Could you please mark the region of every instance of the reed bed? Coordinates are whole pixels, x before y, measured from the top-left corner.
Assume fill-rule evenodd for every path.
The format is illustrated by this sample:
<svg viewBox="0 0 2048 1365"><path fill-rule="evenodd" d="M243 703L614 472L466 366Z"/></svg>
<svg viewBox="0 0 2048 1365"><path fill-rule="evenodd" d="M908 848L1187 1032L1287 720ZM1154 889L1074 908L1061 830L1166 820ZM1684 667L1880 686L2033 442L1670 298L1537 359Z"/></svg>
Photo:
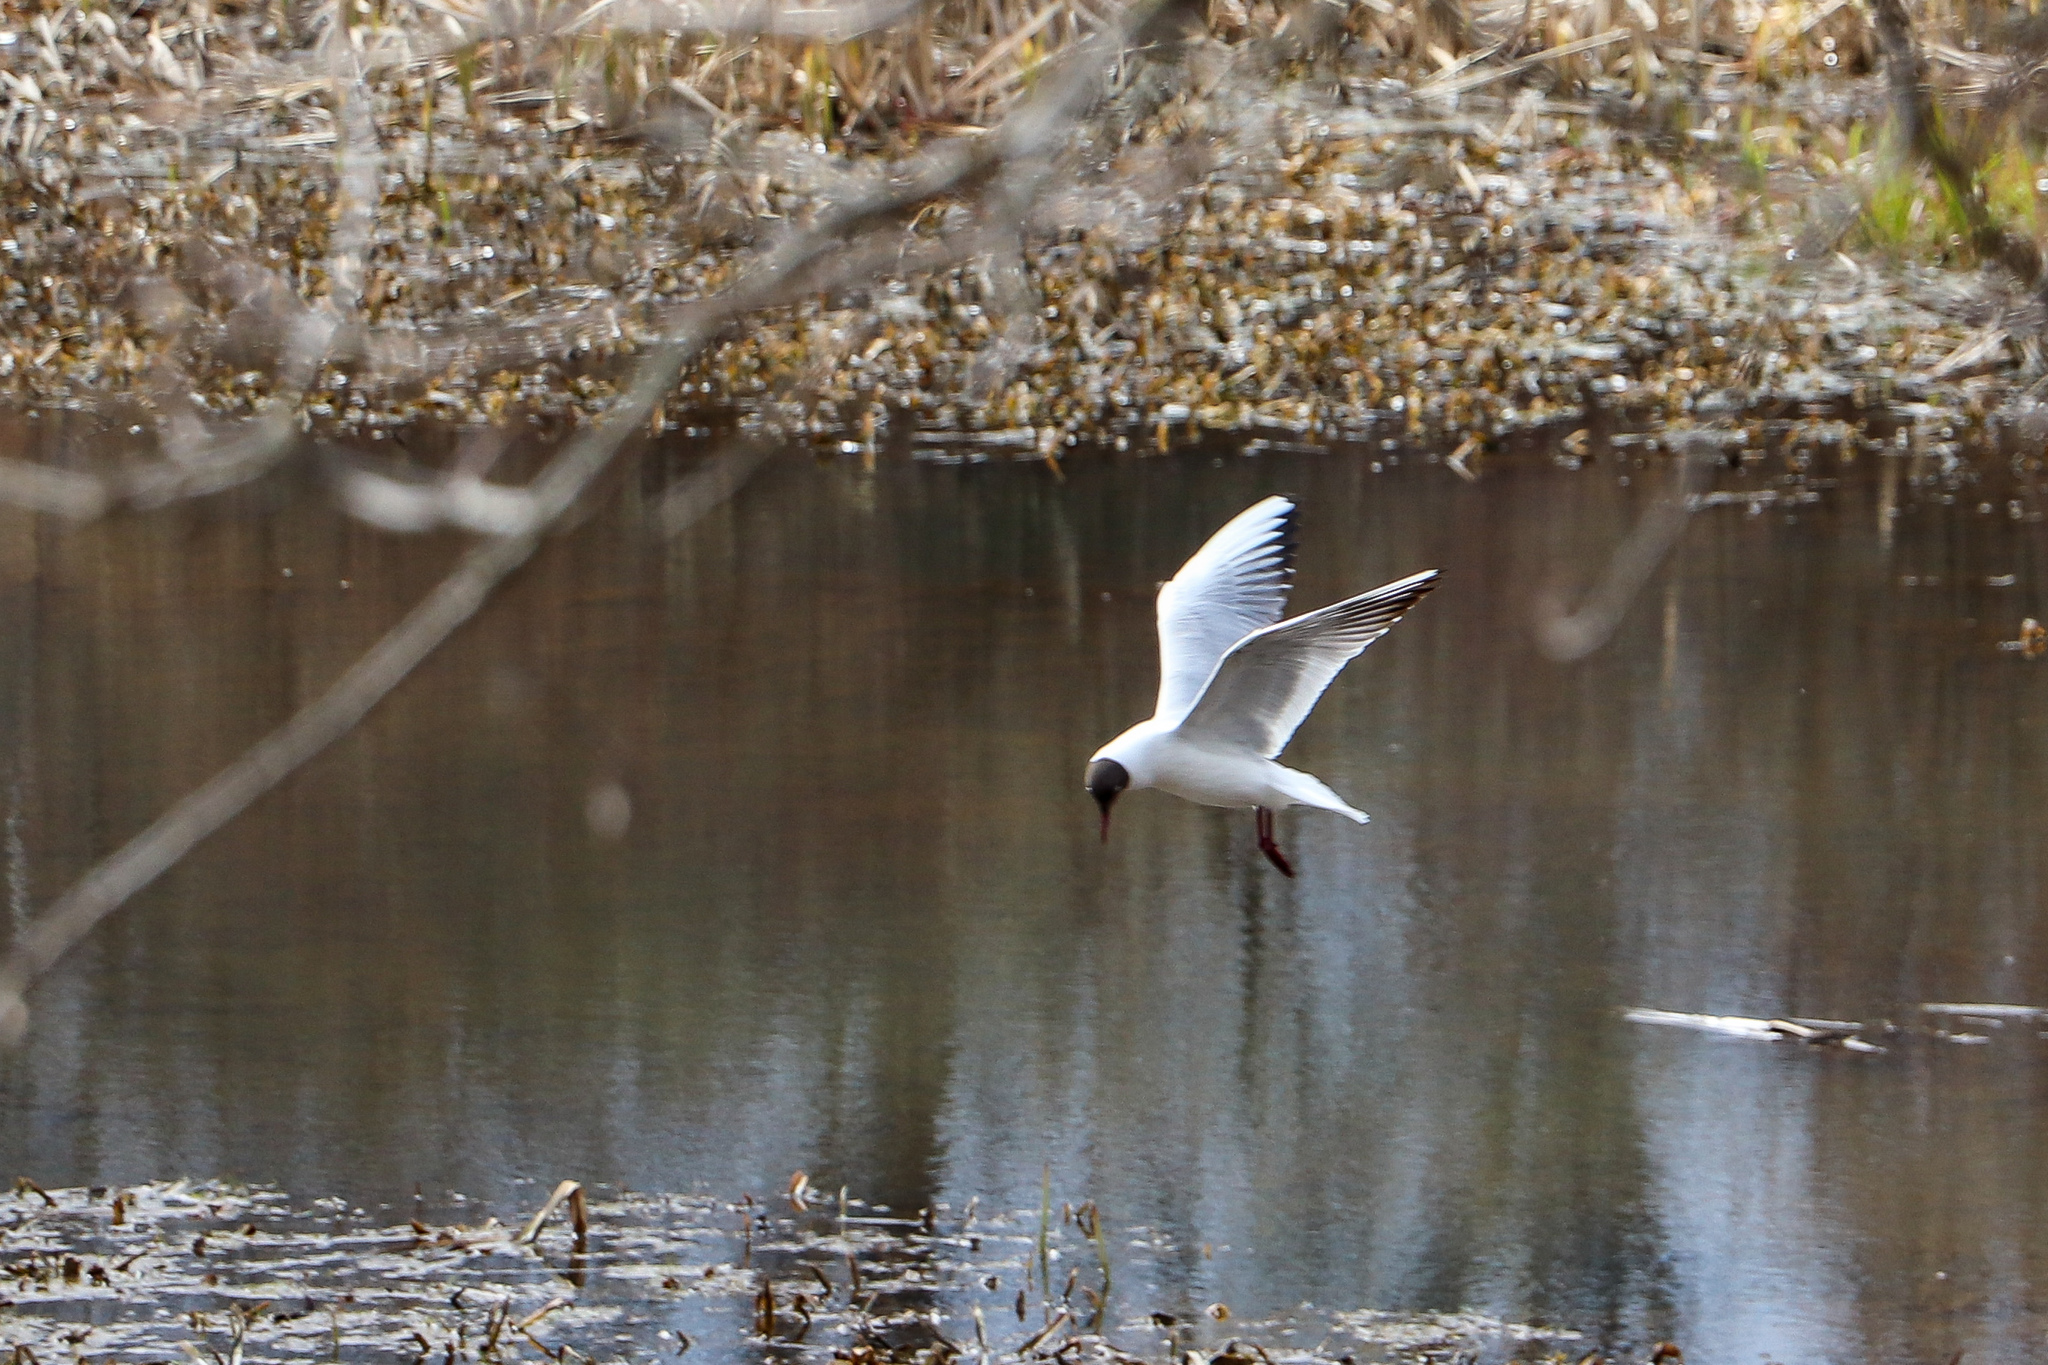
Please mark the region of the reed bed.
<svg viewBox="0 0 2048 1365"><path fill-rule="evenodd" d="M1997 293L1919 269L1970 257L1950 244L1953 194L1880 148L1887 110L1870 20L1845 2L1684 6L1643 0L1276 4L1210 0L1171 36L1180 60L1169 72L1129 55L1075 141L1098 160L1092 183L1057 187L955 266L891 270L766 315L694 362L653 426L723 418L873 445L891 426L995 431L1040 453L1090 443L1165 443L1190 426L1426 434L1451 442L1584 415L1596 393L1662 419L1763 398L1919 398L1942 360L1999 331L1977 372L2039 369L2028 327L1991 323ZM0 188L11 268L0 290L0 386L22 406L98 406L151 443L191 448L228 421L263 418L372 441L431 423L585 420L614 401L626 360L657 341L674 306L717 293L773 238L925 147L981 138L1077 44L1109 34L1127 13L1107 0L681 4L658 0L353 0L315 4L36 5L0 2ZM1968 116L1994 214L2031 233L2036 182L2021 25L1979 7L1937 4L1915 13L1945 99ZM910 241L945 235L945 204L906 224ZM105 499L56 489L44 504L93 510ZM218 484L175 476L157 500Z"/></svg>
<svg viewBox="0 0 2048 1365"><path fill-rule="evenodd" d="M379 115L386 134L477 131L508 118L540 122L556 133L630 134L666 119L686 129L697 119L742 119L802 131L829 147L876 150L984 126L1056 56L1115 18L1116 0L939 0L853 0L827 6L769 4L759 0L347 0L343 3L215 4L208 0L122 6L5 0L0 16L11 41L0 61L0 146L30 156L47 135L52 108L97 97L194 127L219 108L248 101L324 108L324 74L307 59L339 27L387 103ZM1472 5L1361 0L1332 14L1336 31L1317 38L1351 51L1371 74L1446 91L1494 79L1509 65L1540 73L1548 84L1617 79L1647 93L1675 74L1700 79L1728 73L1765 86L1804 74L1867 72L1876 56L1866 20L1847 0L1721 0L1693 9L1664 0L1504 0ZM1271 0L1209 0L1203 37L1228 48L1283 33L1297 16ZM1943 53L1981 48L1986 9L1928 2L1918 20Z"/></svg>
<svg viewBox="0 0 2048 1365"><path fill-rule="evenodd" d="M1446 1360L1470 1351L1527 1361L1599 1361L1578 1332L1495 1321L1482 1315L1310 1311L1257 1320L1164 1286L1155 1274L1175 1253L1157 1229L1110 1226L1093 1204L892 1211L846 1195L806 1189L800 1172L787 1195L764 1201L561 1187L573 1194L513 1223L444 1224L322 1200L299 1206L275 1189L175 1182L116 1189L43 1190L24 1181L0 1209L0 1358L23 1364L67 1359L200 1361L385 1359L426 1361L759 1360L877 1365L1021 1364L1132 1365L1169 1359L1187 1365L1327 1365ZM1111 1260L1121 1260L1135 1289L1111 1286Z"/></svg>

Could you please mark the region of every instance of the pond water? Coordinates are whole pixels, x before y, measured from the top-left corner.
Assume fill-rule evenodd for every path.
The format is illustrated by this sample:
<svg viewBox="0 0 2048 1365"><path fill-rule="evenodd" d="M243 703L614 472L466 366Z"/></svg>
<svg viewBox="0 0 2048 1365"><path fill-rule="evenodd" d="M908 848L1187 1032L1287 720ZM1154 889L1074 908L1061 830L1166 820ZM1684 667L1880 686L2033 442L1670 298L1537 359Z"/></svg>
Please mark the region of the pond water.
<svg viewBox="0 0 2048 1365"><path fill-rule="evenodd" d="M1817 501L1703 508L1603 649L1560 665L1531 643L1538 594L1590 580L1669 473L1607 453L1574 470L1540 447L1485 462L1475 483L1410 452L1241 450L1236 444L1163 458L1074 459L1059 483L1038 463L779 459L708 519L671 541L651 532L652 477L558 540L372 719L123 911L36 990L29 1047L0 1059L0 1172L63 1185L227 1175L363 1203L523 1211L562 1176L655 1190L774 1193L797 1171L897 1207L1037 1208L1042 1185L1156 1237L1141 1309L1464 1308L1573 1326L1618 1349L1675 1338L1695 1361L2035 1360L2048 1329L2048 1041L2021 1020L1962 1045L1925 1034L1921 1001L2048 1003L2042 837L2048 806L2048 667L1997 647L2044 605L2040 527L2025 489L1940 480L1922 459L1820 450ZM443 572L460 545L352 527L306 490L275 490L83 529L0 518L0 835L14 923L324 685ZM1250 816L1130 796L1104 849L1079 775L1092 748L1152 707L1154 587L1231 513L1275 490L1304 504L1299 608L1436 565L1444 586L1340 678L1288 753L1374 817L1282 816L1295 882L1257 856ZM1741 1041L1628 1023L1626 1006L1909 1024L1881 1056ZM1769 488L1770 460L1715 486Z"/></svg>

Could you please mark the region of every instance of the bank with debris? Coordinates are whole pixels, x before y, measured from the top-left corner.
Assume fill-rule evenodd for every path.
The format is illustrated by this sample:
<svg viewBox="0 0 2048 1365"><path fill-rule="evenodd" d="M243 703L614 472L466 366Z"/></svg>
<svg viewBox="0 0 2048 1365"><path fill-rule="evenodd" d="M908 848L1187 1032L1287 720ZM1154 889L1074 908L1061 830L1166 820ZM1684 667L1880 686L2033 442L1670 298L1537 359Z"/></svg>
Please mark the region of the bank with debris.
<svg viewBox="0 0 2048 1365"><path fill-rule="evenodd" d="M689 364L655 426L727 423L874 446L896 428L979 434L991 448L1053 456L1070 445L1160 448L1201 429L1425 439L1470 450L1529 426L1714 422L1773 402L1836 414L1907 401L1968 422L1994 409L2039 356L2000 326L1998 287L1978 273L1868 247L1866 192L1886 170L1865 135L1885 112L1875 78L1812 74L1772 90L1736 61L1646 99L1568 40L1528 57L1476 50L1432 76L1361 45L1354 31L1276 75L1218 36L1196 37L1182 91L1082 131L1098 178L1028 204L1008 232L983 229L965 265L890 273L755 316ZM986 136L986 124L901 117L863 140L821 115L849 102L835 47L785 89L713 101L682 79L630 74L616 34L600 55L498 39L439 49L364 27L357 125L331 74L309 73L308 38L263 11L27 9L8 0L1 54L6 276L0 282L0 395L19 409L88 408L131 426L242 417L286 404L309 431L376 442L422 427L582 421L608 408L631 361L779 239L916 146ZM339 156L365 157L375 189L360 254L330 257L351 208ZM283 339L316 323L332 333L307 375L281 378ZM901 226L900 257L950 227L943 206ZM959 82L1020 47L1013 34L960 54Z"/></svg>

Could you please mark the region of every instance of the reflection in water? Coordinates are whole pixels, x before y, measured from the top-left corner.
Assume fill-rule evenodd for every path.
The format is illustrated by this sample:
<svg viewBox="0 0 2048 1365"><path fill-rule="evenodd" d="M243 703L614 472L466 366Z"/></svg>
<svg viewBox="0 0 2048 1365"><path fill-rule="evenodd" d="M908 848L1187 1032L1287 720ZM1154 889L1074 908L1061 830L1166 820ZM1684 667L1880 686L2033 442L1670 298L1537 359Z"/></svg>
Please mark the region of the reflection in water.
<svg viewBox="0 0 2048 1365"><path fill-rule="evenodd" d="M1544 663L1530 643L1531 604L1559 572L1585 578L1642 504L1611 463L1576 472L1497 458L1476 486L1411 460L1376 475L1363 457L1078 462L1062 487L1037 466L779 465L678 541L648 536L642 499L561 540L370 722L123 912L39 990L31 1049L0 1061L0 1159L48 1183L227 1173L370 1202L459 1189L510 1210L558 1176L727 1193L778 1188L793 1170L897 1204L1037 1206L1040 1179L1170 1240L1130 1309L1471 1306L1570 1323L1636 1345L1673 1334L1700 1359L2024 1358L2042 1333L2044 1076L2027 1029L1974 1049L1917 1043L1868 1059L1631 1029L1619 1006L1880 1018L1936 997L2043 1001L2041 670L1993 648L2038 601L2031 526L1939 498L1867 455L1813 506L1702 511L1604 650L1571 667ZM279 515L196 507L79 531L0 520L0 774L10 914L39 903L331 679L446 567L456 542L379 537L303 503ZM1153 588L1224 518L1275 490L1299 495L1307 518L1300 607L1436 563L1446 586L1343 676L1289 752L1375 818L1365 829L1309 812L1282 817L1298 883L1265 867L1244 818L1145 794L1123 802L1106 852L1078 774L1093 744L1151 709Z"/></svg>

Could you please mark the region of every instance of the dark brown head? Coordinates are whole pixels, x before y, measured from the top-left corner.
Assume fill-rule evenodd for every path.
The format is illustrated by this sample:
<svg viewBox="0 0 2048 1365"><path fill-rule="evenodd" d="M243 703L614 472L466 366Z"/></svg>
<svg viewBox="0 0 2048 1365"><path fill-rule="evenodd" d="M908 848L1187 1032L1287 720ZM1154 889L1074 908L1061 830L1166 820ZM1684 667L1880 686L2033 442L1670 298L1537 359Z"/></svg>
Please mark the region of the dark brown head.
<svg viewBox="0 0 2048 1365"><path fill-rule="evenodd" d="M1111 807L1117 796L1129 786L1130 778L1126 769L1114 759L1096 758L1088 764L1083 785L1101 809L1101 836L1105 844L1108 837Z"/></svg>

